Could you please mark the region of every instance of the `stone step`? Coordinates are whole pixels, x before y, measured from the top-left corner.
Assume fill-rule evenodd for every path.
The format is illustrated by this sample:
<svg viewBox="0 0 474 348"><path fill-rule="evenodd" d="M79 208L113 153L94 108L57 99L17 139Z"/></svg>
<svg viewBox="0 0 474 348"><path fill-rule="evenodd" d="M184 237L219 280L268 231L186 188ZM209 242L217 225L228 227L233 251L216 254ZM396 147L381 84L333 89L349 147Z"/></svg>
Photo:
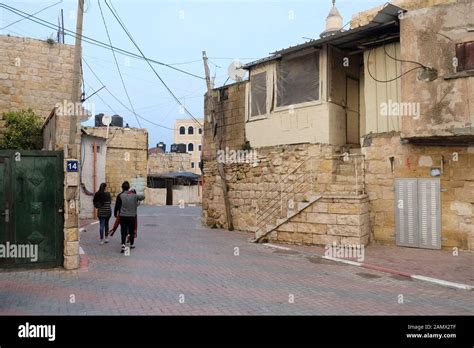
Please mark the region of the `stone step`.
<svg viewBox="0 0 474 348"><path fill-rule="evenodd" d="M354 185L346 185L342 183L338 184L331 184L327 185L325 194L330 193L341 193L345 192L346 193L355 193L356 191L356 186ZM362 185L359 185L357 189L359 191L357 192L362 192Z"/></svg>
<svg viewBox="0 0 474 348"><path fill-rule="evenodd" d="M349 154L356 154L360 155L362 153L361 148L351 148L349 152L351 153Z"/></svg>
<svg viewBox="0 0 474 348"><path fill-rule="evenodd" d="M355 184L356 182L356 177L354 172L354 175L336 175L335 177L335 181L341 183L346 183ZM360 184L362 177L361 176L359 174L358 180Z"/></svg>

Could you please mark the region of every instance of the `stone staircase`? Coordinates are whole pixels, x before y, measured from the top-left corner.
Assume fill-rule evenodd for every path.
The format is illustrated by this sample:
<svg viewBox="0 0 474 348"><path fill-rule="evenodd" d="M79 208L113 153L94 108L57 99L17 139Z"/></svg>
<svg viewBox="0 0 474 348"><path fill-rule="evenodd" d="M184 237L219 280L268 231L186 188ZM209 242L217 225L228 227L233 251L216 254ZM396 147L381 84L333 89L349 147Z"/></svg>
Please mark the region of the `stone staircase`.
<svg viewBox="0 0 474 348"><path fill-rule="evenodd" d="M284 177L276 186L280 190L264 192L258 200L264 202L257 211L257 223L255 236L250 242L261 242L267 235L290 219L297 215L303 210L321 198L321 194L317 195L314 191L314 185L316 178L314 167L315 156L311 156Z"/></svg>
<svg viewBox="0 0 474 348"><path fill-rule="evenodd" d="M364 156L361 154L360 149L352 149L342 154L332 156L334 163L334 170L332 183L328 184L324 193L325 196L343 196L341 195L357 196L365 193L365 163Z"/></svg>
<svg viewBox="0 0 474 348"><path fill-rule="evenodd" d="M311 207L321 201L328 202L336 202L336 205L347 200L356 204L365 196L365 165L364 156L360 153L360 149L352 149L345 152L336 154L323 158L310 157L293 170L275 186L279 190L264 192L259 199L260 204L257 210L257 223L255 236L250 242L261 242L272 238L276 231L288 229L296 220L300 229L307 229L300 224L309 223L298 215L306 216L303 211L310 211ZM329 171L330 179L319 192L316 192L315 187L323 187L316 184L317 171L313 164L309 165L312 161L322 161L320 160L330 161ZM315 212L319 212L317 207Z"/></svg>

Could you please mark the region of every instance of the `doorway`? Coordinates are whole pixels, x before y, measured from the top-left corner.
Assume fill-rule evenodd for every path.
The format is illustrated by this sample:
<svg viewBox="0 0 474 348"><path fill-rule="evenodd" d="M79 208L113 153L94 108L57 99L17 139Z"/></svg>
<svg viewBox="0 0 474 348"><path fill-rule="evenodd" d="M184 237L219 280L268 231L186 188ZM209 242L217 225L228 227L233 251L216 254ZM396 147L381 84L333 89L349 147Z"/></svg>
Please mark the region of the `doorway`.
<svg viewBox="0 0 474 348"><path fill-rule="evenodd" d="M346 95L347 99L346 112L346 144L357 145L358 148L360 144L360 101L359 80L348 76L346 78Z"/></svg>
<svg viewBox="0 0 474 348"><path fill-rule="evenodd" d="M166 191L166 205L173 205L173 179L166 179L165 183Z"/></svg>
<svg viewBox="0 0 474 348"><path fill-rule="evenodd" d="M0 258L0 267L16 266L27 267L55 267L63 264L64 223L63 215L64 189L63 152L39 151L0 151L0 194L3 198L0 202L0 244L13 250L18 254L14 258L11 251L8 256ZM36 261L30 257L23 257L27 254L36 253Z"/></svg>

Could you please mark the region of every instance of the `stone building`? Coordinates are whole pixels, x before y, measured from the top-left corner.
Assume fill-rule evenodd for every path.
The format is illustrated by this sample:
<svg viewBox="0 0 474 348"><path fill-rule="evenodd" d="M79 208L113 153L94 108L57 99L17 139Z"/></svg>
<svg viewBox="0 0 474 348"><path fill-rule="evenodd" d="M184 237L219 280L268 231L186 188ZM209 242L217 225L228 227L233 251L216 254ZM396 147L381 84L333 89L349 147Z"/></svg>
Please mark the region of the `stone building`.
<svg viewBox="0 0 474 348"><path fill-rule="evenodd" d="M199 164L201 160L202 144L203 129L201 125L203 125L204 121L203 119L198 119L200 125L193 120L189 119L177 119L175 125L174 136L174 140L175 144L186 144L186 152L191 155L191 169L190 171L196 174L201 174L201 171L199 167Z"/></svg>
<svg viewBox="0 0 474 348"><path fill-rule="evenodd" d="M190 153L174 153L170 152L166 153L157 148L149 149L148 162L148 174L159 174L175 172L192 172L191 164L192 162Z"/></svg>
<svg viewBox="0 0 474 348"><path fill-rule="evenodd" d="M80 180L76 172L66 172L66 161L77 160L80 156L80 121L88 114L79 101L79 96L72 96L74 76L79 84L81 79L74 75L74 64L75 46L60 44L34 39L0 35L0 134L4 125L2 118L4 112L17 111L30 108L44 119L43 132L43 150L60 151L64 153L64 195L60 211L62 215L60 219L64 234L64 238L57 247L63 248L63 264L66 269L75 269L79 267L79 221L78 217L79 195L79 186ZM55 226L49 226L52 233Z"/></svg>
<svg viewBox="0 0 474 348"><path fill-rule="evenodd" d="M203 146L204 173L203 220L207 225L226 226L224 203L217 167L217 150L237 153L241 151L257 160L244 161L225 155L225 173L228 184L233 223L236 229L253 232L257 240L267 239L300 244L364 244L374 242L435 249L451 247L474 250L473 191L474 138L472 133L473 87L472 52L473 3L468 1L421 1L398 1L354 16L349 31L329 29L318 39L279 51L266 58L247 64L249 80L213 90L217 131L222 133L223 145L216 149L208 130L213 128L206 119ZM332 8L327 25L344 22L331 18L339 13ZM206 103L205 114L210 114L210 104Z"/></svg>
<svg viewBox="0 0 474 348"><path fill-rule="evenodd" d="M71 99L73 74L74 52L74 46L56 43L52 44L45 41L28 38L22 38L10 36L0 35L0 117L3 112L10 111L16 111L30 108L45 119L49 116L56 103L62 104Z"/></svg>
<svg viewBox="0 0 474 348"><path fill-rule="evenodd" d="M107 134L107 127L82 127L84 135L97 137L106 139L105 170L105 181L108 186L107 188L114 198L121 192L121 186L124 181L129 181L132 186L139 186L142 190L146 185L148 153L148 133L146 129L142 129L115 127L109 127L109 133ZM86 149L82 149L90 153L93 150L90 148ZM93 188L86 188L90 191Z"/></svg>
<svg viewBox="0 0 474 348"><path fill-rule="evenodd" d="M184 153L164 152L162 148L153 148L149 150L148 165L148 186L145 193L145 204L154 205L172 205L195 204L200 204L202 199L202 183L200 179L200 174L196 174L192 164L193 162L191 153Z"/></svg>

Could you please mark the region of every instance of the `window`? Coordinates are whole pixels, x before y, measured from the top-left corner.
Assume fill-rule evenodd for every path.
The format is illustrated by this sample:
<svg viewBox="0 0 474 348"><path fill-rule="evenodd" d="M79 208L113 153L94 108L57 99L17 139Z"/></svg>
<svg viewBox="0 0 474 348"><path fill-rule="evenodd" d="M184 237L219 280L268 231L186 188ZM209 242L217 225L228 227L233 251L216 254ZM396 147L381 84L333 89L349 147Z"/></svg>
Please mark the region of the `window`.
<svg viewBox="0 0 474 348"><path fill-rule="evenodd" d="M262 72L251 76L250 98L251 108L251 116L263 115L267 114L267 76L266 72Z"/></svg>
<svg viewBox="0 0 474 348"><path fill-rule="evenodd" d="M277 106L288 106L296 104L314 101L319 99L319 52L310 53L310 54L282 60L279 64L277 70Z"/></svg>
<svg viewBox="0 0 474 348"><path fill-rule="evenodd" d="M198 151L201 151L202 150L202 146L200 143L198 146Z"/></svg>
<svg viewBox="0 0 474 348"><path fill-rule="evenodd" d="M202 128L199 128L199 129L198 133L201 134L202 134Z"/></svg>
<svg viewBox="0 0 474 348"><path fill-rule="evenodd" d="M472 70L474 69L474 41L462 43L456 45L456 57L458 61L457 71L461 71Z"/></svg>
<svg viewBox="0 0 474 348"><path fill-rule="evenodd" d="M189 143L188 146L188 152L193 152L194 150L194 145L191 143Z"/></svg>
<svg viewBox="0 0 474 348"><path fill-rule="evenodd" d="M194 135L194 128L191 126L189 126L188 129L188 134L192 135L193 133Z"/></svg>
<svg viewBox="0 0 474 348"><path fill-rule="evenodd" d="M221 102L227 100L228 100L228 88L223 88L225 89L220 89L219 92L219 101Z"/></svg>
<svg viewBox="0 0 474 348"><path fill-rule="evenodd" d="M195 167L195 163L193 162L191 162L191 168L194 169Z"/></svg>
<svg viewBox="0 0 474 348"><path fill-rule="evenodd" d="M179 133L180 135L184 135L185 133L185 127L183 126L182 125L179 129Z"/></svg>
<svg viewBox="0 0 474 348"><path fill-rule="evenodd" d="M99 153L100 153L100 149L101 147L97 145L96 146L96 152ZM91 145L92 149L92 153L94 150L94 145Z"/></svg>

